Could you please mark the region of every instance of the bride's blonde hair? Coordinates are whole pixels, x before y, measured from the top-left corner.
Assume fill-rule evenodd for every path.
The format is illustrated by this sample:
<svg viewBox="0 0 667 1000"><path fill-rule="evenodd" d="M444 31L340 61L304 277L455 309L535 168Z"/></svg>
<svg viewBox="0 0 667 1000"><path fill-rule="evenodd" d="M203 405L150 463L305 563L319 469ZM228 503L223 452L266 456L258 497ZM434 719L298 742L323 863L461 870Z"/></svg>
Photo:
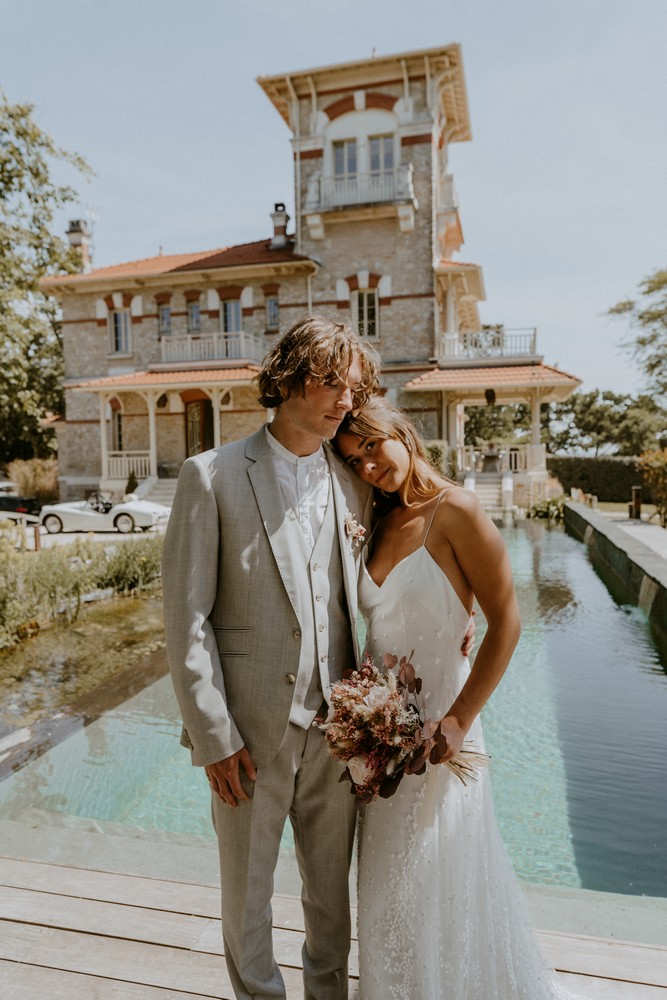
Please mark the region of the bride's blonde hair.
<svg viewBox="0 0 667 1000"><path fill-rule="evenodd" d="M400 503L404 506L427 500L441 492L445 484L458 485L452 480L438 472L429 460L423 442L410 418L405 412L394 406L384 397L377 395L370 398L360 410L347 413L339 428L333 445L339 454L337 439L339 433L347 433L362 438L396 439L403 444L408 454L409 460L408 474L398 494L389 495L381 494L388 500L387 507ZM409 495L412 501L406 501Z"/></svg>

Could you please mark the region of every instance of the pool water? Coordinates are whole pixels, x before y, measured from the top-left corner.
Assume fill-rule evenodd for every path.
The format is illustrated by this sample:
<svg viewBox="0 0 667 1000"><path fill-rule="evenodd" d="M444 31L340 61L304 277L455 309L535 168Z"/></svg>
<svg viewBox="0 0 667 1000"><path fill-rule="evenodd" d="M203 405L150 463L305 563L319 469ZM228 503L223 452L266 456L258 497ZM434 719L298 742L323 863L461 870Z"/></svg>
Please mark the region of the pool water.
<svg viewBox="0 0 667 1000"><path fill-rule="evenodd" d="M519 877L530 883L667 897L667 871L663 861L667 823L667 679L641 611L617 605L588 562L585 548L561 531L531 520L503 530L512 560L523 623L522 638L509 670L483 714L497 814L502 835ZM178 714L169 680L164 678L54 747L0 784L0 815L5 819L42 825L75 825L127 831L130 836L195 836L212 840L208 785L201 770L190 767L188 754L178 745ZM284 853L293 851L289 823L284 834Z"/></svg>

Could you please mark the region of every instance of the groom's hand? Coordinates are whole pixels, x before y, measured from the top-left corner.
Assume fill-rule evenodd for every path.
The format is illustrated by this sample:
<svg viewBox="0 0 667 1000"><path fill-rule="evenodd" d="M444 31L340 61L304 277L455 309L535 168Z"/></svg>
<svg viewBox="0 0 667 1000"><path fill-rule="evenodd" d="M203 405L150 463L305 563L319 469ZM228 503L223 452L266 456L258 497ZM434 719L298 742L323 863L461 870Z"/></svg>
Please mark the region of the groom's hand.
<svg viewBox="0 0 667 1000"><path fill-rule="evenodd" d="M212 789L220 799L232 808L236 808L239 801L246 801L250 798L243 787L240 769L242 769L251 781L255 781L256 777L255 767L247 749L244 745L237 753L221 761L205 766L205 771Z"/></svg>
<svg viewBox="0 0 667 1000"><path fill-rule="evenodd" d="M468 627L462 644L461 651L464 656L469 656L474 647L476 627L474 619L475 611L473 610L470 618Z"/></svg>

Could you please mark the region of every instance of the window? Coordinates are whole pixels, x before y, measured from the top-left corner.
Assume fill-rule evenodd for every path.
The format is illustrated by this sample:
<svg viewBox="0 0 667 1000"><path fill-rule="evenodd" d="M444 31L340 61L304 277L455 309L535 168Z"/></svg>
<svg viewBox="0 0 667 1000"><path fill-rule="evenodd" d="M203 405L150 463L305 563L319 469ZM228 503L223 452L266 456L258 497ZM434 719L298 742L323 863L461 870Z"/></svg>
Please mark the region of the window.
<svg viewBox="0 0 667 1000"><path fill-rule="evenodd" d="M201 318L200 305L198 301L191 301L187 303L187 328L189 334L200 334L201 330Z"/></svg>
<svg viewBox="0 0 667 1000"><path fill-rule="evenodd" d="M279 301L277 295L271 295L266 298L266 325L267 329L274 330L279 328Z"/></svg>
<svg viewBox="0 0 667 1000"><path fill-rule="evenodd" d="M221 322L222 332L227 333L233 333L240 332L242 328L241 319L241 305L239 299L228 299L221 302Z"/></svg>
<svg viewBox="0 0 667 1000"><path fill-rule="evenodd" d="M369 290L361 290L353 292L351 301L353 322L361 336L365 338L377 338L379 333L377 292L374 288Z"/></svg>
<svg viewBox="0 0 667 1000"><path fill-rule="evenodd" d="M110 353L119 354L129 354L131 351L131 340L130 336L131 326L131 321L129 309L123 309L121 310L112 310L110 314L110 324L109 328L110 336Z"/></svg>
<svg viewBox="0 0 667 1000"><path fill-rule="evenodd" d="M123 452L123 431L122 412L118 409L113 409L111 417L111 451Z"/></svg>
<svg viewBox="0 0 667 1000"><path fill-rule="evenodd" d="M158 328L160 336L171 334L171 307L167 304L161 304L158 308Z"/></svg>
<svg viewBox="0 0 667 1000"><path fill-rule="evenodd" d="M372 177L376 177L388 174L394 171L394 140L392 135L382 135L369 137L370 172Z"/></svg>
<svg viewBox="0 0 667 1000"><path fill-rule="evenodd" d="M357 144L356 139L347 139L333 142L334 163L334 174L337 179L355 178L357 174Z"/></svg>

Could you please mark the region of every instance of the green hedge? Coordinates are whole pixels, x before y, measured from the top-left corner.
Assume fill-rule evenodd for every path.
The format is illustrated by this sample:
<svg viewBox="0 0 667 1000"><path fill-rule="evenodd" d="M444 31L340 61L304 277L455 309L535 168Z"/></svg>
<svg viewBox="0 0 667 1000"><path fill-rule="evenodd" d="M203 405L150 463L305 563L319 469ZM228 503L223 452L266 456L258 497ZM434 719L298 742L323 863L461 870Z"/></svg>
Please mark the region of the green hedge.
<svg viewBox="0 0 667 1000"><path fill-rule="evenodd" d="M547 455L547 468L554 477L559 480L565 493L569 493L575 487L598 497L599 501L614 502L625 502L631 500L631 487L638 485L643 486L642 501L651 502L650 489L645 485L644 476L638 466L638 459L631 457L615 457L553 456Z"/></svg>

